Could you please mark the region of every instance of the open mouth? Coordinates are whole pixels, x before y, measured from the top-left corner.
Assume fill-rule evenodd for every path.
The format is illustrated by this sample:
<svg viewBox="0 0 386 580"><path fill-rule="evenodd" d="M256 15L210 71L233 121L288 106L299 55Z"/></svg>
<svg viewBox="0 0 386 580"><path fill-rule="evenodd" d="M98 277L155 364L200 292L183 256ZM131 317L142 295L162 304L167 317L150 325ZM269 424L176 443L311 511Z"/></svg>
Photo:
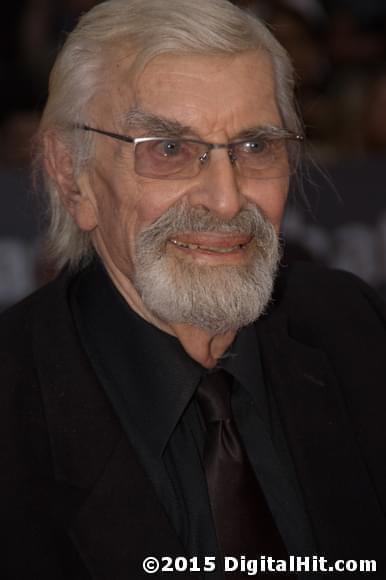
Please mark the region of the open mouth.
<svg viewBox="0 0 386 580"><path fill-rule="evenodd" d="M240 250L244 249L247 244L238 244L234 246L228 247L214 247L206 246L198 244L193 244L181 242L171 239L170 242L181 248L193 250L200 250L208 252L225 254L234 252Z"/></svg>
<svg viewBox="0 0 386 580"><path fill-rule="evenodd" d="M229 254L242 251L250 244L252 237L241 236L221 237L206 234L202 235L196 235L181 236L182 239L170 238L169 242L182 249L196 251L200 251L210 253L225 254Z"/></svg>

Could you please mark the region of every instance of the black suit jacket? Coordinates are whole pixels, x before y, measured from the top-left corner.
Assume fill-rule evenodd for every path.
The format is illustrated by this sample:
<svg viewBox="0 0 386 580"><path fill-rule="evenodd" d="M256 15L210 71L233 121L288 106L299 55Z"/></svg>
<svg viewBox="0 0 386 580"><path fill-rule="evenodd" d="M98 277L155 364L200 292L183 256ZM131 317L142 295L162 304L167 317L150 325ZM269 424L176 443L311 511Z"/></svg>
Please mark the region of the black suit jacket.
<svg viewBox="0 0 386 580"><path fill-rule="evenodd" d="M4 314L0 320L0 579L5 580L75 580L79 579L118 580L146 577L141 568L142 559L150 555L184 555L184 550L104 393L79 342L67 300L69 275L65 274ZM367 286L350 275L303 265L294 268L281 276L270 311L256 323L267 384L273 389L309 517L315 534L319 553L333 560L355 558L377 559L378 572L370 578L386 578L386 431L385 427L386 391L386 338L384 306ZM175 578L193 578L191 573L178 573ZM350 573L350 579L363 576ZM331 574L330 578L346 576Z"/></svg>

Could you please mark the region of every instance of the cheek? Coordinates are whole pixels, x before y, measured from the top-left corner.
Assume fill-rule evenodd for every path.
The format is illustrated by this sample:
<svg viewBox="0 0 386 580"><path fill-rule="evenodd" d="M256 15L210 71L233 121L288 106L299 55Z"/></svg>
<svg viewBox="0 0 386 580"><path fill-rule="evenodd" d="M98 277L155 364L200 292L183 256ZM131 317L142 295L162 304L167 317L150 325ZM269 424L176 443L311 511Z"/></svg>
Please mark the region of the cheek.
<svg viewBox="0 0 386 580"><path fill-rule="evenodd" d="M254 203L260 209L275 228L278 233L280 229L286 202L288 193L289 183L288 179L281 179L279 180L263 181L256 183L256 180L252 183L247 196L249 202Z"/></svg>
<svg viewBox="0 0 386 580"><path fill-rule="evenodd" d="M129 149L123 147L118 152L114 160L115 174L111 183L114 196L114 202L117 209L116 217L121 223L123 218L130 229L130 236L135 238L145 227L153 223L185 194L187 183L182 181L158 180L142 177L136 174L134 170L132 157Z"/></svg>
<svg viewBox="0 0 386 580"><path fill-rule="evenodd" d="M136 241L141 232L159 218L174 204L181 198L180 185L169 182L159 182L131 178L126 181L127 186L123 188L121 179L119 188L110 185L107 199L103 199L99 209L101 229L101 234L104 239L104 243L116 257L133 260Z"/></svg>
<svg viewBox="0 0 386 580"><path fill-rule="evenodd" d="M164 181L147 180L143 179L138 181L138 195L137 202L135 206L137 234L145 227L152 224L174 205L180 201L186 194L187 185L177 181Z"/></svg>
<svg viewBox="0 0 386 580"><path fill-rule="evenodd" d="M131 234L136 218L136 207L138 195L136 185L132 180L124 179L124 174L117 171L113 176L101 165L94 173L92 183L92 187L95 194L98 224L97 239L101 240L104 246L111 252L115 254L127 254L127 248L130 244ZM131 187L123 185L131 182Z"/></svg>

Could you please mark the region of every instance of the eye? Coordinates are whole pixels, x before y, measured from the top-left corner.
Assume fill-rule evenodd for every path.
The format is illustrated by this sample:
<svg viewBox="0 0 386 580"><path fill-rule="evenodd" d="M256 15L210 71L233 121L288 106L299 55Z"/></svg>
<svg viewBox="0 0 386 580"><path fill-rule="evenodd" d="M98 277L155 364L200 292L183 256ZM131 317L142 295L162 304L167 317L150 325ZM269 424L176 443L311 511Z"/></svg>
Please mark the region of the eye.
<svg viewBox="0 0 386 580"><path fill-rule="evenodd" d="M174 157L182 153L182 143L178 141L161 141L159 144L159 149L163 156L168 157Z"/></svg>
<svg viewBox="0 0 386 580"><path fill-rule="evenodd" d="M268 147L267 141L263 139L254 139L256 140L246 142L242 144L242 150L247 153L262 154L260 153L266 152L266 151Z"/></svg>
<svg viewBox="0 0 386 580"><path fill-rule="evenodd" d="M157 164L158 166L162 165L169 168L186 164L198 159L206 150L202 151L202 145L198 142L181 139L151 139L141 142L136 152L137 158L141 158L142 162L146 161L147 164L151 163L152 165Z"/></svg>

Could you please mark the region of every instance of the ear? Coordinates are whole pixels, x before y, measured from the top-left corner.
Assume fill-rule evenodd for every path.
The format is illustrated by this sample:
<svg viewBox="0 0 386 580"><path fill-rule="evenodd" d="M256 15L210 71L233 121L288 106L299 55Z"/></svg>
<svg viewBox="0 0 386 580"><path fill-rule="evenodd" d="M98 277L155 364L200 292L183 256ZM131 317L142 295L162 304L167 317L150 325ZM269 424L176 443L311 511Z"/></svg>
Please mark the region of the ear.
<svg viewBox="0 0 386 580"><path fill-rule="evenodd" d="M73 159L68 147L55 132L48 132L44 137L44 163L46 171L56 186L62 203L80 228L85 231L90 231L96 228L98 224L96 203L86 171L76 178L75 176Z"/></svg>

